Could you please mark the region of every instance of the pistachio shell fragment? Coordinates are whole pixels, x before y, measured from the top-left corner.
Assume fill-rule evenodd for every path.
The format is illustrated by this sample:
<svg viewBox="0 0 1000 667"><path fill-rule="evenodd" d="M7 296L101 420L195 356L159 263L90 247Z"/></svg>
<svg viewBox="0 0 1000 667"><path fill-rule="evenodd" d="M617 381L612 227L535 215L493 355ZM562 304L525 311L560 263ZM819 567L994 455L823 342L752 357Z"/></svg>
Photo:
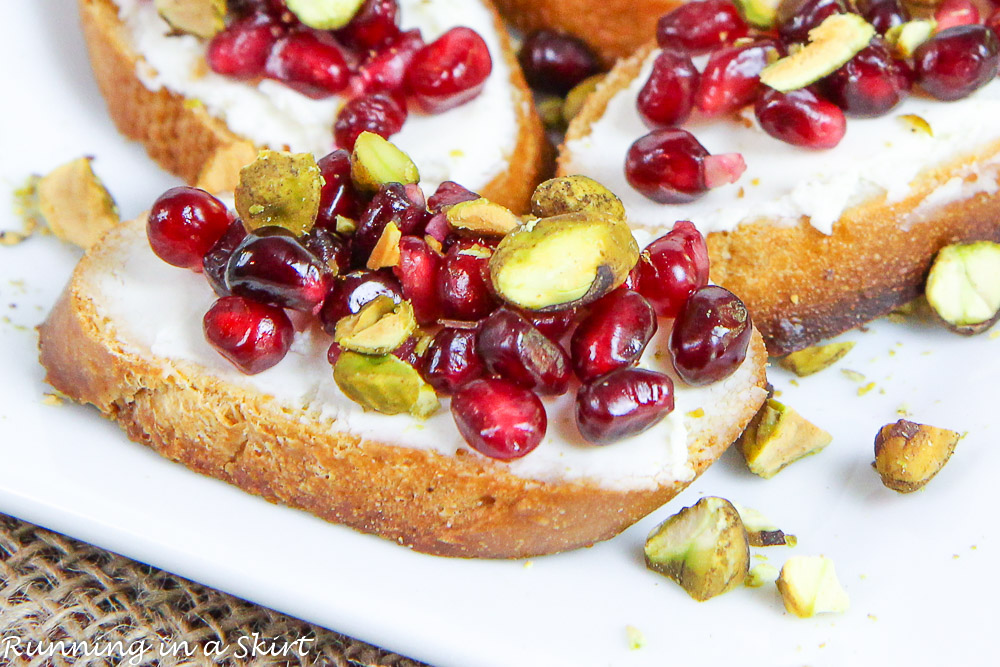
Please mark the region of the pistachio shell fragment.
<svg viewBox="0 0 1000 667"><path fill-rule="evenodd" d="M208 39L225 29L225 18L227 11L227 0L155 0L155 8L160 15L170 26L174 30L181 33L190 34L203 39Z"/></svg>
<svg viewBox="0 0 1000 667"><path fill-rule="evenodd" d="M288 8L301 22L310 27L320 30L334 30L346 26L357 13L360 7L364 4L364 0L286 0L285 4Z"/></svg>
<svg viewBox="0 0 1000 667"><path fill-rule="evenodd" d="M875 466L885 486L901 493L910 493L923 487L941 470L951 457L961 436L958 432L903 420L881 427L875 441Z"/></svg>
<svg viewBox="0 0 1000 667"><path fill-rule="evenodd" d="M786 466L803 457L820 451L832 441L832 436L807 420L792 409L773 399L768 399L736 443L742 453L751 472L766 479L771 478Z"/></svg>
<svg viewBox="0 0 1000 667"><path fill-rule="evenodd" d="M847 354L855 345L855 341L845 341L807 348L789 354L777 361L781 367L791 371L800 377L804 377L820 371L830 366Z"/></svg>
<svg viewBox="0 0 1000 667"><path fill-rule="evenodd" d="M930 270L925 289L926 298L935 313L955 332L966 335L981 333L991 327L1000 316L1000 244L988 241L980 241L968 244L956 244L945 247L938 253Z"/></svg>
<svg viewBox="0 0 1000 667"><path fill-rule="evenodd" d="M605 78L605 74L596 74L585 79L571 89L567 95L561 106L561 113L563 122L567 125L579 114L590 95L595 92L598 86Z"/></svg>
<svg viewBox="0 0 1000 667"><path fill-rule="evenodd" d="M578 212L603 214L623 221L627 215L621 200L612 192L597 181L582 175L573 175L554 178L540 184L534 191L531 201L532 214L542 218Z"/></svg>
<svg viewBox="0 0 1000 667"><path fill-rule="evenodd" d="M803 618L807 618L819 613L838 613L846 611L849 607L849 598L839 583L832 560L822 556L793 556L787 560L776 583L787 611Z"/></svg>
<svg viewBox="0 0 1000 667"><path fill-rule="evenodd" d="M647 538L644 549L647 567L677 582L696 600L703 601L732 589L743 583L749 567L749 547L746 533L738 513L729 501L716 497L705 497L692 506L683 509L656 527Z"/></svg>
<svg viewBox="0 0 1000 667"><path fill-rule="evenodd" d="M408 155L379 135L367 131L361 133L356 141L351 161L351 176L356 186L363 191L370 193L376 192L381 185L394 182L404 184L417 183L420 178L418 169Z"/></svg>
<svg viewBox="0 0 1000 667"><path fill-rule="evenodd" d="M803 88L834 72L867 46L875 35L875 29L857 14L833 14L809 32L810 41L804 48L765 67L761 73L761 82L768 86L781 92L787 92Z"/></svg>
<svg viewBox="0 0 1000 667"><path fill-rule="evenodd" d="M300 237L313 229L318 212L323 178L312 154L305 153L297 154L267 150L262 150L255 161L241 169L239 183L235 192L235 202L237 210L248 230L271 226L281 227Z"/></svg>
<svg viewBox="0 0 1000 667"><path fill-rule="evenodd" d="M347 316L339 320L336 325L334 339L342 348L366 354L387 354L398 348L416 331L417 325L411 304L407 300L396 304L391 297L382 295L369 302L355 314Z"/></svg>
<svg viewBox="0 0 1000 667"><path fill-rule="evenodd" d="M347 350L341 353L333 369L334 380L346 396L366 409L390 415L408 413L419 418L427 418L437 410L439 403L433 388L424 381L414 367L392 355L371 356Z"/></svg>
<svg viewBox="0 0 1000 667"><path fill-rule="evenodd" d="M621 285L638 259L639 249L627 225L618 219L602 214L577 212L527 223L504 238L489 261L490 279L497 294L507 302L524 309L543 312L584 305L598 299Z"/></svg>
<svg viewBox="0 0 1000 667"><path fill-rule="evenodd" d="M118 209L112 197L92 168L91 158L83 157L60 166L38 180L35 186L34 196L38 211L54 234L59 238L85 249L96 243L107 230L117 225L120 221Z"/></svg>
<svg viewBox="0 0 1000 667"><path fill-rule="evenodd" d="M781 0L735 0L735 4L740 11L746 21L757 28L768 29L773 27L776 21L777 15L777 10Z"/></svg>
<svg viewBox="0 0 1000 667"><path fill-rule="evenodd" d="M779 546L787 545L794 546L794 535L787 535L762 513L752 508L746 507L733 502L733 506L737 509L746 530L750 545L756 547Z"/></svg>
<svg viewBox="0 0 1000 667"><path fill-rule="evenodd" d="M912 57L917 48L932 37L937 27L937 22L932 18L926 19L915 19L892 27L885 33L885 38L899 56L906 58Z"/></svg>
<svg viewBox="0 0 1000 667"><path fill-rule="evenodd" d="M468 233L477 236L504 236L519 227L520 221L518 217L502 205L491 202L484 198L458 203L447 210L446 216L449 223L456 231Z"/></svg>

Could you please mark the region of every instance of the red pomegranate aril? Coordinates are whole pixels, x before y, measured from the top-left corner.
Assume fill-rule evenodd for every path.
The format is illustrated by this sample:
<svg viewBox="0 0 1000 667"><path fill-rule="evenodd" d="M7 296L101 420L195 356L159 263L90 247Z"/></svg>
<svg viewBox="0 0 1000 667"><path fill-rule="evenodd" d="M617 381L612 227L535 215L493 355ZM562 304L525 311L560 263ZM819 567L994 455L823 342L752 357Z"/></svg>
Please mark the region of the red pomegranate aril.
<svg viewBox="0 0 1000 667"><path fill-rule="evenodd" d="M204 274L210 285L218 296L230 296L230 291L225 279L226 269L230 258L247 236L247 232L241 220L235 219L225 233L204 256L202 265Z"/></svg>
<svg viewBox="0 0 1000 667"><path fill-rule="evenodd" d="M644 350L656 332L658 327L656 313L648 301L635 291L618 289L594 304L588 316L578 325L571 339L570 349L573 366L577 375L583 382L621 368L637 365Z"/></svg>
<svg viewBox="0 0 1000 667"><path fill-rule="evenodd" d="M532 87L559 95L564 95L580 82L600 71L600 65L596 56L586 43L574 36L556 31L543 29L531 33L524 42L519 52L518 58L528 84Z"/></svg>
<svg viewBox="0 0 1000 667"><path fill-rule="evenodd" d="M300 239L302 244L316 257L337 275L343 274L349 271L350 261L350 252L346 242L331 229L320 227L316 227Z"/></svg>
<svg viewBox="0 0 1000 667"><path fill-rule="evenodd" d="M607 445L638 434L652 427L674 409L674 391L672 379L665 374L643 369L621 368L603 376L592 379L579 388L576 400L576 419L579 430L584 439L594 444Z"/></svg>
<svg viewBox="0 0 1000 667"><path fill-rule="evenodd" d="M911 75L905 62L895 60L881 39L875 37L867 48L862 50L844 65L823 80L821 86L827 98L842 109L848 115L858 117L876 117L886 114L902 100L911 86Z"/></svg>
<svg viewBox="0 0 1000 667"><path fill-rule="evenodd" d="M391 297L396 304L403 300L401 288L397 279L388 270L376 271L365 270L353 272L338 278L328 293L319 314L324 331L333 336L337 322L342 318L356 313L365 305L377 297L383 295Z"/></svg>
<svg viewBox="0 0 1000 667"><path fill-rule="evenodd" d="M255 78L263 75L268 58L274 45L284 30L272 17L264 14L256 14L232 23L224 30L213 37L207 46L206 61L210 69L214 72L236 78Z"/></svg>
<svg viewBox="0 0 1000 667"><path fill-rule="evenodd" d="M243 16L255 13L266 13L276 17L289 13L284 0L229 0L228 5L228 10L233 14L239 16Z"/></svg>
<svg viewBox="0 0 1000 667"><path fill-rule="evenodd" d="M147 235L151 248L160 259L174 266L201 271L204 256L227 231L232 220L225 206L217 199L203 190L186 186L181 186L170 189L158 198L151 209L147 223Z"/></svg>
<svg viewBox="0 0 1000 667"><path fill-rule="evenodd" d="M294 237L280 234L264 236L254 234L247 237L230 258L226 271L226 282L232 294L253 299L266 304L311 313L317 313L333 283L333 274L329 267L315 256Z"/></svg>
<svg viewBox="0 0 1000 667"><path fill-rule="evenodd" d="M682 49L694 54L706 53L724 44L732 42L747 35L749 29L731 0L704 0L697 2L688 2L673 10L659 19L657 27L657 41L662 48Z"/></svg>
<svg viewBox="0 0 1000 667"><path fill-rule="evenodd" d="M773 40L765 40L742 46L726 47L713 53L700 76L699 84L694 97L694 104L703 113L710 116L731 113L752 102L758 91L761 70L779 54L779 44Z"/></svg>
<svg viewBox="0 0 1000 667"><path fill-rule="evenodd" d="M256 374L273 367L284 358L293 341L294 329L288 316L281 308L265 305L240 296L227 296L216 301L203 318L203 329L206 340L219 352L246 374Z"/></svg>
<svg viewBox="0 0 1000 667"><path fill-rule="evenodd" d="M435 335L424 356L420 370L423 378L439 393L451 395L464 385L482 376L485 369L475 350L476 331L451 328L443 328Z"/></svg>
<svg viewBox="0 0 1000 667"><path fill-rule="evenodd" d="M443 258L437 251L432 248L421 238L413 236L403 236L399 243L400 260L392 270L400 282L404 297L411 302L418 323L425 325L436 321L442 316L442 306L438 288Z"/></svg>
<svg viewBox="0 0 1000 667"><path fill-rule="evenodd" d="M450 181L445 181L439 185L434 194L429 197L427 203L428 209L434 213L440 213L454 205L467 201L471 201L480 198L478 194L457 183Z"/></svg>
<svg viewBox="0 0 1000 667"><path fill-rule="evenodd" d="M577 314L577 309L573 308L545 313L527 312L521 313L544 335L558 344L566 333L567 333L574 322Z"/></svg>
<svg viewBox="0 0 1000 667"><path fill-rule="evenodd" d="M638 94L637 107L641 117L647 126L654 128L681 124L688 118L693 107L695 90L698 86L699 74L688 54L678 51L664 50L656 58L649 78Z"/></svg>
<svg viewBox="0 0 1000 667"><path fill-rule="evenodd" d="M708 284L709 274L709 256L704 238L691 222L679 221L671 231L650 243L642 252L635 271L637 275L635 289L649 301L661 317L675 318L687 300L696 290Z"/></svg>
<svg viewBox="0 0 1000 667"><path fill-rule="evenodd" d="M710 285L701 288L691 295L677 316L669 343L669 348L675 370L684 381L691 385L705 385L725 378L732 374L745 359L752 333L751 318L743 302L729 291L717 286Z"/></svg>
<svg viewBox="0 0 1000 667"><path fill-rule="evenodd" d="M793 145L811 148L832 148L840 142L846 131L846 120L843 112L838 106L827 100L821 98L807 88L786 93L782 93L769 88L758 99L755 105L755 114L762 128L773 137Z"/></svg>
<svg viewBox="0 0 1000 667"><path fill-rule="evenodd" d="M779 35L786 45L794 43L804 43L808 41L808 33L831 15L847 13L847 7L843 0L783 0L778 6L778 11L776 19Z"/></svg>
<svg viewBox="0 0 1000 667"><path fill-rule="evenodd" d="M418 369L420 368L426 349L422 352L418 351L418 344L421 340L416 336L411 336L401 345L391 352L392 355Z"/></svg>
<svg viewBox="0 0 1000 667"><path fill-rule="evenodd" d="M986 19L984 25L990 29L999 39L1000 37L1000 8L993 11Z"/></svg>
<svg viewBox="0 0 1000 667"><path fill-rule="evenodd" d="M332 366L336 364L339 358L343 351L342 347L337 343L333 342L328 349L327 356L328 363Z"/></svg>
<svg viewBox="0 0 1000 667"><path fill-rule="evenodd" d="M633 143L627 152L625 170L627 179L634 188L648 198L660 203L671 204L687 203L696 199L709 189L705 179L705 159L710 154L688 131L676 128L668 128L654 131ZM741 174L732 173L733 181ZM740 162L733 160L734 167Z"/></svg>
<svg viewBox="0 0 1000 667"><path fill-rule="evenodd" d="M337 147L352 151L359 135L366 130L387 139L401 130L407 118L406 106L386 92L377 92L352 99L345 104L338 113L334 126L334 134Z"/></svg>
<svg viewBox="0 0 1000 667"><path fill-rule="evenodd" d="M952 27L963 25L978 24L980 20L979 9L969 0L943 0L934 12L934 18L937 22L937 32L939 33Z"/></svg>
<svg viewBox="0 0 1000 667"><path fill-rule="evenodd" d="M883 35L891 28L906 22L910 20L910 13L900 0L863 0L857 3L861 15L875 28L876 32Z"/></svg>
<svg viewBox="0 0 1000 667"><path fill-rule="evenodd" d="M460 240L452 245L446 253L439 280L439 294L445 317L458 320L477 320L489 314L495 307L495 300L491 292L488 274L489 251L486 247L467 240Z"/></svg>
<svg viewBox="0 0 1000 667"><path fill-rule="evenodd" d="M370 255L388 224L392 221L404 236L420 232L420 226L424 219L425 209L417 205L407 196L405 187L398 183L390 183L381 186L365 210L358 222L357 229L352 238L352 265L359 268L365 266Z"/></svg>
<svg viewBox="0 0 1000 667"><path fill-rule="evenodd" d="M425 113L440 113L468 102L479 94L492 70L492 61L488 47L482 37L473 30L465 27L455 27L417 52L409 66L406 76L406 87L409 96L418 109Z"/></svg>
<svg viewBox="0 0 1000 667"><path fill-rule="evenodd" d="M283 37L274 44L265 66L265 71L267 75L286 84L306 96L317 99L328 97L341 91L347 86L349 79L349 69L343 53L338 45L330 39L323 38L321 33L310 31L297 31Z"/></svg>
<svg viewBox="0 0 1000 667"><path fill-rule="evenodd" d="M341 149L328 154L318 161L318 166L325 182L322 188L318 215L316 221L316 226L331 229L336 229L336 219L338 215L356 220L362 209L362 200L351 179L351 168L350 153Z"/></svg>
<svg viewBox="0 0 1000 667"><path fill-rule="evenodd" d="M489 372L544 395L563 394L567 389L572 373L570 361L565 351L535 328L526 318L508 308L499 308L481 322L476 342L476 352Z"/></svg>
<svg viewBox="0 0 1000 667"><path fill-rule="evenodd" d="M349 85L353 96L356 96L371 92L383 92L398 93L404 90L406 72L416 53L426 45L419 30L415 29L401 34L391 45L371 53L368 60L360 67L358 72Z"/></svg>
<svg viewBox="0 0 1000 667"><path fill-rule="evenodd" d="M495 378L484 378L465 384L451 399L451 410L459 431L467 443L478 452L488 457L503 460L513 460L524 456L536 448L544 437L547 427L546 413L540 399L532 392L506 380Z"/></svg>
<svg viewBox="0 0 1000 667"><path fill-rule="evenodd" d="M399 19L399 6L397 0L366 0L346 27L338 32L338 36L354 49L363 52L380 48L397 38L400 33L398 25Z"/></svg>
<svg viewBox="0 0 1000 667"><path fill-rule="evenodd" d="M949 101L964 98L996 78L1000 61L1000 41L992 30L982 25L962 25L940 32L919 47L914 54L914 65L917 81L923 90L938 99Z"/></svg>

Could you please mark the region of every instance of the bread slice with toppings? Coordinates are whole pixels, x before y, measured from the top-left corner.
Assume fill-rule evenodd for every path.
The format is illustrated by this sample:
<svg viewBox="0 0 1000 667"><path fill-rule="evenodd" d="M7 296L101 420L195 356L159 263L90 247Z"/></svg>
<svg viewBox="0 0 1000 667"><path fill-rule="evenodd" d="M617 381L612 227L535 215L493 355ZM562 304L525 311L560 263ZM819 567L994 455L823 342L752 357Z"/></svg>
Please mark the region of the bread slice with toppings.
<svg viewBox="0 0 1000 667"><path fill-rule="evenodd" d="M233 191L239 168L255 159L260 147L315 153L319 157L334 149L332 126L341 101L309 99L275 82L241 82L213 74L204 63L205 43L190 35L177 35L157 16L152 0L78 0L81 20L95 77L116 127L128 138L142 142L153 160L185 181L214 192ZM436 117L412 113L402 133L392 138L425 166L424 185L431 192L440 181L456 180L515 210L524 210L545 165L547 143L502 22L489 2L464 3L453 0L403 2L402 7L405 27L407 12L422 12L422 21L440 32L467 17L473 18L490 47L494 69L482 94L471 102ZM424 38L430 41L438 36L425 30Z"/></svg>
<svg viewBox="0 0 1000 667"><path fill-rule="evenodd" d="M216 297L201 274L168 266L151 253L142 219L115 227L81 259L68 286L40 330L41 361L53 386L74 400L92 404L122 427L130 438L195 471L223 480L268 500L312 512L322 518L432 554L465 557L516 558L567 550L609 538L672 498L717 459L744 428L764 400L766 354L760 336L755 332L745 362L727 379L704 387L688 387L676 379L676 409L649 432L600 448L582 442L572 418L573 394L546 400L550 433L535 451L512 463L487 459L465 446L445 406L423 423L407 415L388 416L364 411L338 392L325 353L331 339L316 327L299 330L292 351L276 367L252 377L239 373L206 344L201 331L201 316ZM650 344L649 363L661 363L655 348L666 340L667 330Z"/></svg>

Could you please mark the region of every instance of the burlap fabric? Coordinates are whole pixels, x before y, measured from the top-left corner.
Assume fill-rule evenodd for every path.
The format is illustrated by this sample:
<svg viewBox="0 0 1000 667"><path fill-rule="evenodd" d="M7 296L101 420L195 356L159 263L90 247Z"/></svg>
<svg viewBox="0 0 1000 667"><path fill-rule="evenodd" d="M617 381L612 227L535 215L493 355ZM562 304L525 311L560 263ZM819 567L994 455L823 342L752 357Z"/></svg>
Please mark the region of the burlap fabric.
<svg viewBox="0 0 1000 667"><path fill-rule="evenodd" d="M420 667L419 663L206 587L75 540L0 514L0 665L40 667L138 665L164 667L206 665L269 667L275 665L325 665L341 667ZM274 651L303 638L296 647L308 647L307 653L286 651L283 655L262 655L248 638L256 632ZM68 650L47 655L28 654L32 641L44 647L60 640ZM138 647L144 641L151 649L116 655L93 655L119 646ZM73 646L90 648L90 655L70 655ZM160 654L160 646L185 648Z"/></svg>

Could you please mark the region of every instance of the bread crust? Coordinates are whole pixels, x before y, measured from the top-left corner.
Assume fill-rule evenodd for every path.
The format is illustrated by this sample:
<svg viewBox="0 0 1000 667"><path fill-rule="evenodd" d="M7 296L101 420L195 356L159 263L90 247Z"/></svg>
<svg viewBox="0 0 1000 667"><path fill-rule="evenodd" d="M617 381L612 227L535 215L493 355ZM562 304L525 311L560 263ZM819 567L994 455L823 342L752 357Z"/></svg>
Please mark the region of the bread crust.
<svg viewBox="0 0 1000 667"><path fill-rule="evenodd" d="M188 103L186 98L163 89L154 92L145 87L135 72L140 57L133 51L113 0L78 0L83 30L95 79L107 103L109 114L120 132L128 138L143 143L149 155L161 166L189 183L213 192L232 191L236 185L239 168L253 160L258 149L252 142L233 133L224 122L210 115L202 106ZM534 186L543 178L546 161L547 142L530 93L510 46L510 41L501 19L490 4L485 2L495 16L497 30L501 37L505 59L510 67L519 129L516 145L508 160L508 168L481 190L481 195L519 212L527 211Z"/></svg>
<svg viewBox="0 0 1000 667"><path fill-rule="evenodd" d="M519 558L572 549L610 538L678 494L689 482L675 482L650 490L615 491L584 481L549 483L520 478L474 453L454 456L368 441L334 429L332 423L276 404L272 399L203 373L197 365L159 358L115 338L115 327L98 312L91 279L115 264L115 254L105 250L106 240L85 255L46 321L40 327L40 359L51 385L74 400L95 405L105 416L119 423L130 438L191 469L228 482L268 500L312 512L327 520L384 537L419 551L450 557ZM689 437L689 459L699 475L737 438L763 401L764 390L749 388L722 425L693 423ZM764 387L766 355L760 336L756 333L750 350L754 387Z"/></svg>
<svg viewBox="0 0 1000 667"><path fill-rule="evenodd" d="M925 197L971 164L1000 154L1000 144L984 146L979 154L921 175L906 200L887 205L882 197L848 209L834 225L831 236L818 231L805 219L791 226L765 220L742 224L732 232L715 232L708 235L712 280L738 294L747 303L772 355L779 356L801 349L881 316L920 295L933 257L945 245L973 240L1000 240L1000 193L983 193L936 208L926 219L913 220L914 211ZM656 45L651 43L619 63L589 99L568 130L566 143L589 135L592 125L603 115L611 98L631 83ZM558 159L558 173L566 173L571 156L564 145Z"/></svg>

